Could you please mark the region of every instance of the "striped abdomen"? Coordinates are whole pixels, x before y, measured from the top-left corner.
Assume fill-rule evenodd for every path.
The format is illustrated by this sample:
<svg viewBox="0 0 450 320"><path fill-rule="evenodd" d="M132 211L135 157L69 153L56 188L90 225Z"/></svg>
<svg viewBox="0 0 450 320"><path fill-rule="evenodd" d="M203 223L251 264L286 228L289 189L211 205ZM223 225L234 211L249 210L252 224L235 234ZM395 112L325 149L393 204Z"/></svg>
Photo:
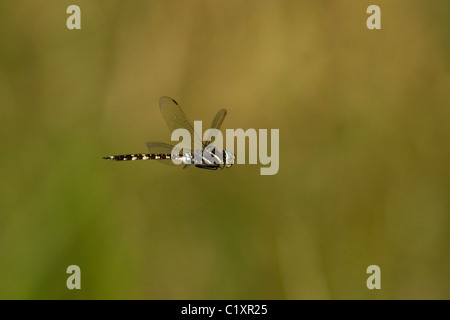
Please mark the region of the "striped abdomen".
<svg viewBox="0 0 450 320"><path fill-rule="evenodd" d="M128 154L126 155L119 155L104 157L102 158L104 159L116 161L123 161L144 160L170 160L171 158L171 154Z"/></svg>

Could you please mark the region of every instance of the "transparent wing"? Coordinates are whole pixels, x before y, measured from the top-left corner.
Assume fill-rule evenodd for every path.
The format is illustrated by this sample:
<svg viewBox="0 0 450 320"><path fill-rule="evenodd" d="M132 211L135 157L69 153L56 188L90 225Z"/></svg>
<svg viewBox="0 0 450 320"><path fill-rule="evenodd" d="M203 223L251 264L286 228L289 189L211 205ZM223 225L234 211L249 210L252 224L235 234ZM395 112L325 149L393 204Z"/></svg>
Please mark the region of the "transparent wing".
<svg viewBox="0 0 450 320"><path fill-rule="evenodd" d="M173 154L180 155L181 153L181 149L179 148L175 148L174 150L174 146L166 143L158 142L147 142L147 146L150 154ZM159 163L176 166L175 165L171 159L158 159Z"/></svg>
<svg viewBox="0 0 450 320"><path fill-rule="evenodd" d="M174 146L166 143L158 142L147 142L147 146L150 153L155 154L172 154L172 150L174 149ZM180 150L179 151L178 148L174 150L178 155Z"/></svg>
<svg viewBox="0 0 450 320"><path fill-rule="evenodd" d="M168 126L171 133L175 130L181 128L188 130L191 136L191 149L194 144L194 136L197 135L198 141L202 141L199 135L195 133L194 129L192 125L188 120L186 116L181 108L175 100L169 97L164 96L160 98L159 103L161 112Z"/></svg>
<svg viewBox="0 0 450 320"><path fill-rule="evenodd" d="M224 120L227 113L226 109L220 109L214 118L211 125L211 129L215 129L219 130ZM207 138L207 140L205 140L204 145L205 146L206 146L208 141L208 143L212 143L214 140L214 139L210 134Z"/></svg>
<svg viewBox="0 0 450 320"><path fill-rule="evenodd" d="M211 128L216 129L220 129L221 126L227 114L227 113L226 109L222 109L218 111L218 112L214 118L212 123Z"/></svg>

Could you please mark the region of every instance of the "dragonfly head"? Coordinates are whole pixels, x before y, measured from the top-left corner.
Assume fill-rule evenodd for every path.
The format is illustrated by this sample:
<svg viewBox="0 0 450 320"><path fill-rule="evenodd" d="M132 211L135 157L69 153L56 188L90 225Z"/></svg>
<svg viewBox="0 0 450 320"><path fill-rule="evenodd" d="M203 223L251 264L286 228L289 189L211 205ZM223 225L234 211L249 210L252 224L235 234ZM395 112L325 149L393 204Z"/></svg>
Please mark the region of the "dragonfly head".
<svg viewBox="0 0 450 320"><path fill-rule="evenodd" d="M235 160L234 154L226 150L224 150L223 153L224 163L226 168L230 168L234 163L234 158Z"/></svg>

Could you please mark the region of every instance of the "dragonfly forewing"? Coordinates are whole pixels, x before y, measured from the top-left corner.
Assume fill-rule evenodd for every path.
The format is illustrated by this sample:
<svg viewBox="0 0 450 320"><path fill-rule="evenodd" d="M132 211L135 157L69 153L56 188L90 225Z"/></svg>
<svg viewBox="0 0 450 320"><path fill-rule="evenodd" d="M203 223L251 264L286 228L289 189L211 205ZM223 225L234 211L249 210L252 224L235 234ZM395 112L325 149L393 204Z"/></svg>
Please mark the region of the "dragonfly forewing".
<svg viewBox="0 0 450 320"><path fill-rule="evenodd" d="M160 106L160 110L166 122L171 133L177 129L186 129L190 134L191 139L190 144L190 149L195 148L194 143L194 137L197 137L198 141L202 141L201 136L193 130L195 129L190 122L181 108L175 100L169 97L161 97L159 101Z"/></svg>

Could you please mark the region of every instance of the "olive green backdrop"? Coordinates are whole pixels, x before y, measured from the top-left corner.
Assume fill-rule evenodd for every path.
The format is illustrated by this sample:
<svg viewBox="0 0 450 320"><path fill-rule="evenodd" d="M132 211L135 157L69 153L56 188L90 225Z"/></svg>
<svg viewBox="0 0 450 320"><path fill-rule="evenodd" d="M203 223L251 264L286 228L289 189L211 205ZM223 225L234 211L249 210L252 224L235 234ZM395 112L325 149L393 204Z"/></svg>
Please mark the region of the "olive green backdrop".
<svg viewBox="0 0 450 320"><path fill-rule="evenodd" d="M449 217L450 157L450 96L449 92L450 2L442 0L427 1L341 1L120 1L2 0L0 4L0 299L450 299L450 221ZM237 165L224 171L184 170L147 161L118 163L101 160L102 155L146 152L146 141L170 141L170 134L159 111L158 99L165 94L178 100L191 120L203 120L209 124L217 110L224 107L229 111L222 128L280 129L280 172L275 176L260 176L259 165ZM66 29L66 8L73 3L81 6L81 30ZM368 30L366 8L373 3L381 7L382 30ZM366 268L373 264L381 266L381 290L366 289ZM81 290L66 289L66 268L73 263L81 268Z"/></svg>

